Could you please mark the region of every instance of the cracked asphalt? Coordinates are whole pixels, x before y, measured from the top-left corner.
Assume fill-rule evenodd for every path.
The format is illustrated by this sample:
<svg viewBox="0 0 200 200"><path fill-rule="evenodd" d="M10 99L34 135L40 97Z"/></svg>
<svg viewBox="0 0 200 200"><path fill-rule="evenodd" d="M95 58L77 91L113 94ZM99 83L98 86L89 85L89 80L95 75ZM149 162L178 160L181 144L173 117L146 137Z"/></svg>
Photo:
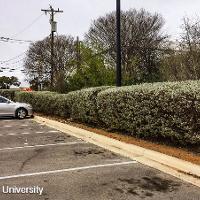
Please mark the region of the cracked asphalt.
<svg viewBox="0 0 200 200"><path fill-rule="evenodd" d="M30 119L23 120L5 119L0 119L0 200L93 200L137 200L141 199L154 200L200 200L200 189L197 187L152 168L146 166L96 146L85 142L79 139L35 122ZM10 194L3 191L2 187L32 187L36 186L43 187L42 195L36 194Z"/></svg>

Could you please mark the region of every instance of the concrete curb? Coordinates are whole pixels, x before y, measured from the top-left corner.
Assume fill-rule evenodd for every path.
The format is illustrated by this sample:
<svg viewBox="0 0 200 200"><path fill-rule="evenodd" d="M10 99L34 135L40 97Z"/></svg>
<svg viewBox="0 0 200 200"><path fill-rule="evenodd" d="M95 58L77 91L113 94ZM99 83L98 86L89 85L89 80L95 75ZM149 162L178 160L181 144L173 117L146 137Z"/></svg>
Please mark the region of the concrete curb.
<svg viewBox="0 0 200 200"><path fill-rule="evenodd" d="M155 151L146 149L135 145L129 144L124 143L114 139L104 136L85 130L56 121L41 117L35 115L34 121L38 122L38 123L46 125L68 134L84 140L85 141L92 143L96 145L114 152L137 161L145 165L152 167L183 180L199 187L200 187L200 166L193 164L189 162L178 159Z"/></svg>

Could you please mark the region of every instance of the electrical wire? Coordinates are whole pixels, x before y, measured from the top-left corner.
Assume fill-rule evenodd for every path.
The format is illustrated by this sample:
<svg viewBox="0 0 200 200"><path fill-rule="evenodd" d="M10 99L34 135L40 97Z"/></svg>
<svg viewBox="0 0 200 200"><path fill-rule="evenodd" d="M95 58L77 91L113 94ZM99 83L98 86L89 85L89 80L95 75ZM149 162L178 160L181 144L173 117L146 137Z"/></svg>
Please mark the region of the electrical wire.
<svg viewBox="0 0 200 200"><path fill-rule="evenodd" d="M20 31L12 36L10 37L13 38L14 38L23 33L35 24L44 14L43 12L41 15L40 15L36 18L28 25Z"/></svg>
<svg viewBox="0 0 200 200"><path fill-rule="evenodd" d="M24 71L23 68L23 66L9 66L9 68L4 68L6 67L0 68L0 72L2 73L15 72L21 70L19 71Z"/></svg>
<svg viewBox="0 0 200 200"><path fill-rule="evenodd" d="M22 72L23 66L24 58L21 59L16 61L12 63L6 63L1 65L3 66L0 66L0 73L9 73L19 71L20 68Z"/></svg>
<svg viewBox="0 0 200 200"><path fill-rule="evenodd" d="M28 25L23 29L17 33L12 36L11 38L7 37L0 37L0 41L3 42L9 42L13 43L17 42L21 44L26 43L31 43L35 41L28 40L14 39L14 38L27 30L39 20L44 14L43 12L41 15L40 15L35 19Z"/></svg>
<svg viewBox="0 0 200 200"><path fill-rule="evenodd" d="M24 43L31 43L35 41L28 40L24 40L16 39L5 37L0 37L0 41L5 42L10 42L15 43L13 42Z"/></svg>
<svg viewBox="0 0 200 200"><path fill-rule="evenodd" d="M12 63L8 63L2 64L1 65L6 66L13 65L21 62L24 61L24 58L21 59ZM3 68L1 66L0 67Z"/></svg>
<svg viewBox="0 0 200 200"><path fill-rule="evenodd" d="M27 51L24 52L18 55L7 60L0 61L0 64L3 64L11 61L16 60L16 59L21 57L27 53Z"/></svg>

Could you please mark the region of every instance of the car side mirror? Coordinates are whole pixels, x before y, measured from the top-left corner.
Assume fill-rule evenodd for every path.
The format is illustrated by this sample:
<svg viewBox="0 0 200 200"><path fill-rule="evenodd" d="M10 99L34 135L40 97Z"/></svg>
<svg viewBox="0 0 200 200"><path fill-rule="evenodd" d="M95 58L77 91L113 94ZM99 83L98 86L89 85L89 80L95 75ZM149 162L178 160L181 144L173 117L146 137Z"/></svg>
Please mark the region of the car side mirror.
<svg viewBox="0 0 200 200"><path fill-rule="evenodd" d="M8 101L5 103L9 104L12 102Z"/></svg>

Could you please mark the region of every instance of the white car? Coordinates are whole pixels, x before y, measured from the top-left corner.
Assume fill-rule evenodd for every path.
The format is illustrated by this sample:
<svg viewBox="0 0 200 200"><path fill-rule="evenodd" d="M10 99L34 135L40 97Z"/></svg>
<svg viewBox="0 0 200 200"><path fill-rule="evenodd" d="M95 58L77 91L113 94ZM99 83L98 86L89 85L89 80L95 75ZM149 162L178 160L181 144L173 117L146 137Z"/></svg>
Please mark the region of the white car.
<svg viewBox="0 0 200 200"><path fill-rule="evenodd" d="M32 117L33 115L33 110L31 105L30 104L14 102L4 97L0 96L0 117L15 117L21 119L23 119L27 117L28 116Z"/></svg>

